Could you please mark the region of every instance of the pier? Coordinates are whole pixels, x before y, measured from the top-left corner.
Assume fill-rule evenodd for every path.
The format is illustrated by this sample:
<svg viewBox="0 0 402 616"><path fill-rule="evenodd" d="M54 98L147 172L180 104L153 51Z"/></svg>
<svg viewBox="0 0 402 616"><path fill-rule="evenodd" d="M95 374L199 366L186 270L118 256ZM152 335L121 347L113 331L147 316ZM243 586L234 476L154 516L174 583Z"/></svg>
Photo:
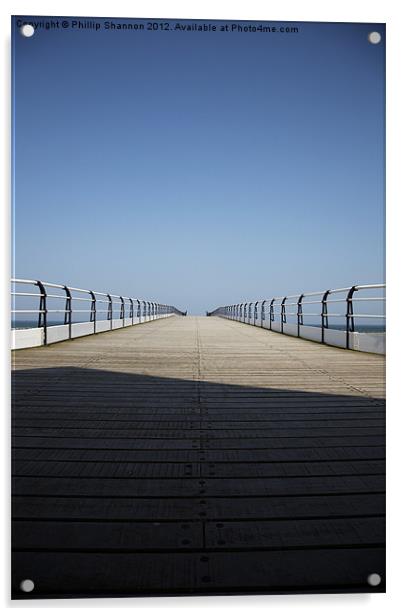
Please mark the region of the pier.
<svg viewBox="0 0 402 616"><path fill-rule="evenodd" d="M168 317L33 348L21 349L13 352L13 598L166 594L325 592L377 592L385 588L384 521L384 355L343 349L217 316L191 317L176 313ZM36 584L29 596L19 588L25 578ZM374 573L381 575L381 584L370 588L367 577Z"/></svg>

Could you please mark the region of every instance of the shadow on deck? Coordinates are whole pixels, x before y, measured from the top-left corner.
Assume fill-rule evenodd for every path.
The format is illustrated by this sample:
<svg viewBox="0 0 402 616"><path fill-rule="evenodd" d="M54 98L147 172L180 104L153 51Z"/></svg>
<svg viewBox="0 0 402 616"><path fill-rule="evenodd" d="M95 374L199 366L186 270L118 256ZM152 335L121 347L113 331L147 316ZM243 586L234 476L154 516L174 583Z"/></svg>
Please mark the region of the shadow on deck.
<svg viewBox="0 0 402 616"><path fill-rule="evenodd" d="M13 438L13 598L178 594L338 592L385 591L384 522L384 401L375 398L233 385L69 367L14 371ZM33 579L36 589L28 596L19 589L21 579ZM369 573L380 573L382 583L374 589L366 583Z"/></svg>

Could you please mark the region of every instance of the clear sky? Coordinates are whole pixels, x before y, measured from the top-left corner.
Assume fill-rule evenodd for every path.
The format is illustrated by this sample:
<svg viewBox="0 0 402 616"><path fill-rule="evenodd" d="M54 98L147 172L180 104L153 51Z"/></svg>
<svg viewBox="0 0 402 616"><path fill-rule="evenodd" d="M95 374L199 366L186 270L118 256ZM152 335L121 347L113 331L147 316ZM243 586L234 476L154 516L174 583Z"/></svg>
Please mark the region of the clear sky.
<svg viewBox="0 0 402 616"><path fill-rule="evenodd" d="M105 19L97 19L100 30L72 28L70 17L68 28L37 29L32 39L22 37L14 20L13 64L14 82L15 275L172 303L195 314L240 300L384 281L384 92L385 28L382 24L262 23L266 25L298 26L299 33L220 32L218 28L228 22L180 21L182 25L197 23L217 25L215 33L174 30L177 20L169 20L170 30L105 30ZM367 36L373 30L382 33L379 45L369 44ZM147 19L127 22L147 25Z"/></svg>

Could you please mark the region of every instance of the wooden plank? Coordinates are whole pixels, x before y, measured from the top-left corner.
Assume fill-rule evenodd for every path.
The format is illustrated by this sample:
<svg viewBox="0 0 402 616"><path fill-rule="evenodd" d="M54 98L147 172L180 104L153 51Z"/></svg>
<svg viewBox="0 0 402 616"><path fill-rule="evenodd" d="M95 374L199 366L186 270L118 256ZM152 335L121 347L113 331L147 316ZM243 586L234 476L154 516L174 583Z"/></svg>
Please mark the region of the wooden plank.
<svg viewBox="0 0 402 616"><path fill-rule="evenodd" d="M167 420L147 421L128 421L114 418L107 420L96 417L88 419L76 418L72 419L68 418L42 418L35 416L35 418L18 418L13 424L16 431L20 428L27 428L31 427L40 428L70 428L91 429L108 430L112 429L127 430L170 430L183 432L187 430L192 430L201 428L199 418L194 421L171 421ZM379 422L371 422L368 420L366 425L381 426Z"/></svg>
<svg viewBox="0 0 402 616"><path fill-rule="evenodd" d="M385 493L355 494L339 495L339 494L327 494L320 496L276 496L252 498L248 497L226 498L202 497L200 502L205 508L207 520L212 520L267 519L292 519L325 518L359 516L385 515Z"/></svg>
<svg viewBox="0 0 402 616"><path fill-rule="evenodd" d="M201 475L205 477L247 477L251 478L258 477L309 477L318 476L373 475L385 473L385 464L383 460L361 460L356 461L335 461L323 462L319 461L309 462L290 462L246 463L209 463L201 465Z"/></svg>
<svg viewBox="0 0 402 616"><path fill-rule="evenodd" d="M173 520L188 521L195 518L199 519L200 512L206 510L199 503L199 497L187 498L146 498L138 497L134 499L130 498L84 498L58 497L53 495L48 497L40 497L14 496L12 500L13 519L37 520L44 519L84 520L99 520L154 521Z"/></svg>
<svg viewBox="0 0 402 616"><path fill-rule="evenodd" d="M68 477L129 478L163 478L186 477L198 477L200 474L200 465L196 463L182 463L182 464L167 462L160 463L156 462L146 462L142 463L128 462L118 462L102 461L98 462L84 461L63 462L43 461L15 461L13 470L14 476Z"/></svg>
<svg viewBox="0 0 402 616"><path fill-rule="evenodd" d="M27 448L13 448L13 459L18 460L78 461L101 461L126 462L161 463L161 462L185 464L200 461L200 451L196 449L185 450L181 449L177 450L161 450L101 449L74 449L68 448L50 449Z"/></svg>
<svg viewBox="0 0 402 616"><path fill-rule="evenodd" d="M216 420L202 421L201 429L209 429L214 432L222 430L243 430L246 436L248 430L253 430L263 431L268 430L289 429L293 430L302 428L312 430L324 428L354 428L365 427L384 428L385 424L385 418L371 418L364 416L363 417L336 419L327 418L321 419L299 419L301 418L283 420L279 419L275 420L271 419L264 421L228 421ZM35 420L31 420L30 425L35 425Z"/></svg>
<svg viewBox="0 0 402 616"><path fill-rule="evenodd" d="M385 447L352 447L302 448L268 449L210 450L201 449L197 450L125 450L93 449L49 448L45 449L29 448L13 448L13 458L17 460L80 461L146 462L172 462L183 463L203 461L216 462L244 462L253 463L276 462L289 462L337 460L381 460L385 458Z"/></svg>
<svg viewBox="0 0 402 616"><path fill-rule="evenodd" d="M41 437L25 437L13 436L13 445L20 447L51 448L66 448L93 449L106 448L110 449L161 450L202 449L200 438L182 439L121 439L93 438ZM233 450L244 449L248 450L257 449L267 449L320 448L345 446L384 446L384 436L357 436L346 437L315 437L293 438L290 444L290 439L282 438L240 439L221 439L205 440L205 448L212 450L235 449Z"/></svg>
<svg viewBox="0 0 402 616"><path fill-rule="evenodd" d="M382 579L381 587L376 587L376 591L383 592L385 587L385 556L383 548L351 549L325 549L277 551L269 552L264 551L244 553L215 553L209 555L209 571L204 580L209 589L233 589L237 592L250 591L270 593L279 591L290 592L352 592L367 592L367 577L373 572L378 572Z"/></svg>
<svg viewBox="0 0 402 616"><path fill-rule="evenodd" d="M287 462L323 460L342 460L383 459L385 456L385 447L381 446L372 446L323 447L303 447L301 448L291 447L264 449L228 449L200 451L198 459L203 459L209 462L248 462L253 464L263 462Z"/></svg>
<svg viewBox="0 0 402 616"><path fill-rule="evenodd" d="M41 424L43 420L50 425L59 421L78 422L73 425L79 426L79 422L98 422L112 423L116 421L118 426L127 421L133 428L152 427L156 424L167 428L183 428L188 429L197 423L199 428L220 427L237 428L246 423L246 427L258 428L261 424L272 423L294 424L299 423L306 425L330 422L356 422L368 422L367 426L374 424L382 426L386 416L383 411L369 410L357 412L346 411L311 413L300 412L294 413L273 412L269 411L257 413L252 412L231 414L224 413L206 417L199 412L191 414L190 410L184 419L181 414L165 413L151 414L140 413L133 410L129 414L125 411L118 412L80 411L72 411L60 410L54 407L50 410L33 407L29 409L15 407L14 416L21 425L36 425L32 423L39 419Z"/></svg>
<svg viewBox="0 0 402 616"><path fill-rule="evenodd" d="M362 405L332 407L305 407L269 408L253 410L252 406L241 406L228 410L207 410L203 408L202 415L199 408L159 407L129 407L117 408L85 405L82 409L76 407L66 408L61 405L29 405L25 404L13 404L13 416L30 418L40 416L44 418L52 418L62 417L67 418L99 419L108 420L119 419L131 421L188 420L204 420L209 423L216 421L241 421L306 420L364 418L385 418L384 409L377 404L368 406L366 402Z"/></svg>
<svg viewBox="0 0 402 616"><path fill-rule="evenodd" d="M385 521L384 517L328 519L273 521L210 522L205 527L207 549L245 549L258 548L281 549L306 548L315 546L324 547L345 547L374 546L385 545Z"/></svg>
<svg viewBox="0 0 402 616"><path fill-rule="evenodd" d="M105 522L45 521L14 521L12 527L14 550L84 551L94 551L101 552L110 551L117 552L179 550L199 549L203 547L203 530L201 522L121 522Z"/></svg>
<svg viewBox="0 0 402 616"><path fill-rule="evenodd" d="M361 475L373 475L384 474L385 470L384 461L348 461L322 462L318 461L301 463L297 462L253 463L209 463L201 465L201 474L199 464L189 463L184 464L148 462L143 463L102 461L98 462L88 461L15 461L13 470L14 476L72 477L153 478L197 476L210 477L298 477Z"/></svg>
<svg viewBox="0 0 402 616"><path fill-rule="evenodd" d="M252 481L243 478L229 479L205 478L160 479L108 478L85 478L75 477L73 481L69 478L37 477L16 477L13 482L15 495L39 495L125 497L142 497L151 496L159 498L180 496L188 498L203 494L210 496L258 496L326 494L348 494L384 491L384 477L376 475L363 476L280 478L256 478Z"/></svg>
<svg viewBox="0 0 402 616"><path fill-rule="evenodd" d="M125 595L191 592L198 586L201 579L200 570L202 566L200 559L202 555L183 553L163 554L119 554L103 553L91 554L56 552L15 552L12 561L12 595L14 599L28 598L19 588L20 581L24 579L33 579L35 583L35 590L29 597L43 597L50 598Z"/></svg>
<svg viewBox="0 0 402 616"><path fill-rule="evenodd" d="M140 429L132 430L128 429L102 428L92 425L92 428L85 428L45 427L16 427L16 435L36 438L45 436L54 437L100 438L117 439L121 438L136 439L159 439L163 440L193 437L198 438L202 435L202 431L198 429L188 430L173 430L158 428ZM205 430L203 434L211 440L220 439L262 439L268 437L276 437L285 439L307 437L358 436L384 436L384 429L376 427L353 426L346 428L315 428L308 426L308 428L269 429L253 430L243 429L233 430Z"/></svg>
<svg viewBox="0 0 402 616"><path fill-rule="evenodd" d="M48 437L27 437L13 436L13 445L19 447L52 448L64 448L93 449L106 448L112 450L129 449L148 450L159 449L157 450L165 449L177 451L183 449L200 449L200 438L176 439L154 439L92 438L64 437L60 436ZM365 437L367 439L373 439L378 441L378 437ZM359 441L365 438L360 436Z"/></svg>
<svg viewBox="0 0 402 616"><path fill-rule="evenodd" d="M215 449L219 450L226 449L245 449L249 450L256 449L264 449L268 448L273 449L281 448L315 447L320 448L346 446L383 446L385 441L384 436L368 435L357 436L307 437L284 437L268 438L262 437L257 439L241 438L204 439L210 450ZM144 444L151 442L143 440Z"/></svg>
<svg viewBox="0 0 402 616"><path fill-rule="evenodd" d="M173 479L169 478L158 479L110 478L93 478L89 479L76 477L74 479L59 477L55 478L51 477L42 478L30 477L15 477L13 483L14 488L13 493L17 495L28 495L93 496L101 496L113 498L128 497L144 497L148 496L157 498L170 497L193 497L199 495L201 487L198 479L190 478Z"/></svg>
<svg viewBox="0 0 402 616"><path fill-rule="evenodd" d="M235 498L200 496L185 498L120 498L116 499L96 497L89 498L81 497L77 498L52 496L43 497L13 496L13 519L42 519L133 520L179 520L186 521L191 519L224 520L255 519L302 519L344 517L380 516L385 514L385 493L372 494L359 494L311 496L288 496L248 498L239 497Z"/></svg>

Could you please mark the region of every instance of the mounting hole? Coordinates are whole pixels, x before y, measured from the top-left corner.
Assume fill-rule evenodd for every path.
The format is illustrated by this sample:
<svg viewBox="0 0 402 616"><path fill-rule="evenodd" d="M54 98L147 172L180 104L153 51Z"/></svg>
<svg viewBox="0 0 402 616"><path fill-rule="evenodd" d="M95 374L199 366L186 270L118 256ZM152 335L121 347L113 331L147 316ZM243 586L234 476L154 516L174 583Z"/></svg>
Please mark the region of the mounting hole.
<svg viewBox="0 0 402 616"><path fill-rule="evenodd" d="M27 592L28 593L33 591L34 587L34 583L32 580L28 579L23 579L20 584L20 588L23 592Z"/></svg>
<svg viewBox="0 0 402 616"><path fill-rule="evenodd" d="M379 32L373 31L374 32L370 32L368 36L368 39L370 43L375 45L380 43L381 41L381 35Z"/></svg>
<svg viewBox="0 0 402 616"><path fill-rule="evenodd" d="M24 24L20 29L21 35L27 38L29 38L33 36L35 32L35 30L33 26L29 24Z"/></svg>
<svg viewBox="0 0 402 616"><path fill-rule="evenodd" d="M372 586L378 586L381 582L381 577L380 575L376 573L373 573L369 575L367 579L368 584Z"/></svg>

